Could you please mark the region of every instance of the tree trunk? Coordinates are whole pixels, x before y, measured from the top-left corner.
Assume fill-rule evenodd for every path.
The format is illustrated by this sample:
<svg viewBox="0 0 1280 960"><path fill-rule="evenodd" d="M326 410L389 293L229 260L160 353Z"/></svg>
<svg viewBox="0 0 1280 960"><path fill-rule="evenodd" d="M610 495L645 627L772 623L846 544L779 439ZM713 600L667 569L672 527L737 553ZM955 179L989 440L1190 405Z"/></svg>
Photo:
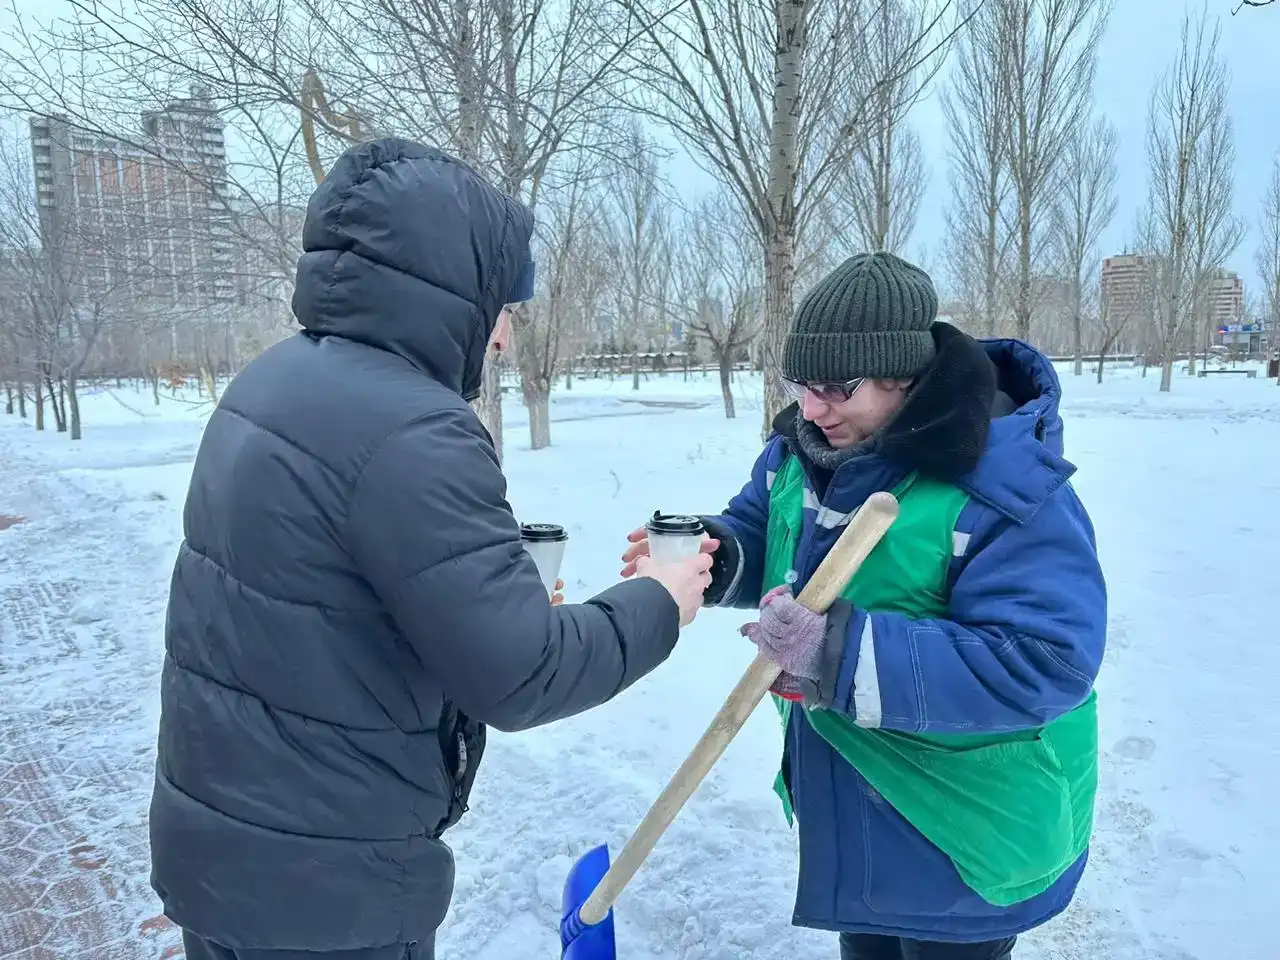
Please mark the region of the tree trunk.
<svg viewBox="0 0 1280 960"><path fill-rule="evenodd" d="M1166 356L1161 365L1161 376L1159 390L1161 392L1169 392L1171 388L1174 361L1173 358L1173 350L1166 351Z"/></svg>
<svg viewBox="0 0 1280 960"><path fill-rule="evenodd" d="M1097 368L1097 384L1103 384L1103 377L1105 357L1105 348L1099 350L1099 354Z"/></svg>
<svg viewBox="0 0 1280 960"><path fill-rule="evenodd" d="M11 416L14 412L14 390L11 382L6 381L5 385L6 395L6 414Z"/></svg>
<svg viewBox="0 0 1280 960"><path fill-rule="evenodd" d="M38 373L33 379L33 383L35 392L33 401L35 406L35 429L38 431L44 431L45 427L44 419L44 400L42 386Z"/></svg>
<svg viewBox="0 0 1280 960"><path fill-rule="evenodd" d="M786 405L779 381L784 340L794 311L796 208L796 189L801 154L799 138L807 33L808 3L804 0L774 0L775 25L774 84L771 107L766 219L762 225L765 242L765 311L762 337L763 359L763 438L769 437L774 417Z"/></svg>
<svg viewBox="0 0 1280 960"><path fill-rule="evenodd" d="M638 348L632 352L631 361L632 389L636 391L640 390L640 373L638 352Z"/></svg>
<svg viewBox="0 0 1280 960"><path fill-rule="evenodd" d="M732 376L732 359L730 351L727 347L716 352L719 366L719 373L726 418L735 420L736 416L735 403L731 386Z"/></svg>
<svg viewBox="0 0 1280 960"><path fill-rule="evenodd" d="M1028 202L1022 201L1020 205L1019 218L1019 260L1017 290L1015 309L1015 338L1030 342L1031 338L1032 298L1032 261L1031 209Z"/></svg>
<svg viewBox="0 0 1280 960"><path fill-rule="evenodd" d="M1001 223L1001 206L989 199L986 213L987 217L986 230L983 240L984 248L983 253L984 265L983 314L981 335L987 338L995 338L999 332L996 328L997 308L999 292L999 234ZM1001 171L993 165L988 175L987 194L989 198L999 196Z"/></svg>
<svg viewBox="0 0 1280 960"><path fill-rule="evenodd" d="M82 428L80 408L78 400L77 379L74 372L69 375L67 383L67 391L69 399L70 427L70 440L77 441L82 438Z"/></svg>
<svg viewBox="0 0 1280 960"><path fill-rule="evenodd" d="M537 381L525 390L525 403L529 413L531 450L544 450L551 445L551 436L549 410L549 384L544 385Z"/></svg>
<svg viewBox="0 0 1280 960"><path fill-rule="evenodd" d="M211 400L216 405L219 400L216 383L216 376L212 368L211 359L209 363L203 364L203 368L200 372L205 379L205 384Z"/></svg>
<svg viewBox="0 0 1280 960"><path fill-rule="evenodd" d="M1192 321L1189 325L1187 332L1188 350L1188 361L1187 372L1189 376L1194 377L1197 371L1198 335L1198 326L1193 315Z"/></svg>
<svg viewBox="0 0 1280 960"><path fill-rule="evenodd" d="M1073 332L1074 368L1073 372L1075 376L1083 376L1083 323L1081 305L1082 294L1078 273L1073 284L1072 298L1073 316Z"/></svg>
<svg viewBox="0 0 1280 960"><path fill-rule="evenodd" d="M46 371L45 378L45 385L55 419L56 432L61 433L66 432L65 406L61 404L58 392L55 388L50 373Z"/></svg>
<svg viewBox="0 0 1280 960"><path fill-rule="evenodd" d="M26 386L20 375L17 385L17 390L19 415L23 420L27 420Z"/></svg>
<svg viewBox="0 0 1280 960"><path fill-rule="evenodd" d="M159 375L157 370L149 378L151 384L155 406L160 406L161 400L159 390Z"/></svg>
<svg viewBox="0 0 1280 960"><path fill-rule="evenodd" d="M763 413L762 436L767 439L772 431L773 420L788 402L779 382L783 347L794 310L794 287L795 281L794 238L788 229L775 234L766 249L765 327L761 336L764 360L763 381Z"/></svg>
<svg viewBox="0 0 1280 960"><path fill-rule="evenodd" d="M500 464L503 456L503 443L502 436L503 426L501 380L501 355L492 350L487 354L484 366L481 394L472 406L491 438Z"/></svg>

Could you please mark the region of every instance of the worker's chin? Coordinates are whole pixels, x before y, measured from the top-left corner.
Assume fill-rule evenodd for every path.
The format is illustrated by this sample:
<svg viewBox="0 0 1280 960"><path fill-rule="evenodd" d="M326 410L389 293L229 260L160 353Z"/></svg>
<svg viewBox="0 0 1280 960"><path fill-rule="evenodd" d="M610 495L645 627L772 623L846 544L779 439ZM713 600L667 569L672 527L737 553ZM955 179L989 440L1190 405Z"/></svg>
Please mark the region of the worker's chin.
<svg viewBox="0 0 1280 960"><path fill-rule="evenodd" d="M842 449L852 445L854 441L847 430L840 428L827 429L818 425L829 445L836 449Z"/></svg>

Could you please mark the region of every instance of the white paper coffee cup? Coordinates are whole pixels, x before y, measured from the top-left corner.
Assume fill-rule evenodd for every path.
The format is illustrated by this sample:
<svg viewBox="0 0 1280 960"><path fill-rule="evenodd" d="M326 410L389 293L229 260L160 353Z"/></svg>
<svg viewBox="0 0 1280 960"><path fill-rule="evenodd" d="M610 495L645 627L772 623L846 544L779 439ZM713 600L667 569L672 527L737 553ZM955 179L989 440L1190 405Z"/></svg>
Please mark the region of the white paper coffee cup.
<svg viewBox="0 0 1280 960"><path fill-rule="evenodd" d="M521 538L523 547L535 562L540 576L549 595L554 593L569 536L563 527L555 524L533 523L521 525Z"/></svg>
<svg viewBox="0 0 1280 960"><path fill-rule="evenodd" d="M681 515L666 515L656 512L646 524L650 555L656 563L670 563L697 556L701 551L701 545L706 536L705 527L696 517Z"/></svg>

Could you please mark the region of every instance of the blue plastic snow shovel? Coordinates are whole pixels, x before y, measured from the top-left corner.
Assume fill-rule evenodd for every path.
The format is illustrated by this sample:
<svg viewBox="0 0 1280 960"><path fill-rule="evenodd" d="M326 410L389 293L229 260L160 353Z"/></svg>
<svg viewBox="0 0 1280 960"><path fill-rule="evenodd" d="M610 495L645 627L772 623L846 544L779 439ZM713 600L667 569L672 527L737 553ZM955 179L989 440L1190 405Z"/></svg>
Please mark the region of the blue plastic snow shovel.
<svg viewBox="0 0 1280 960"><path fill-rule="evenodd" d="M607 845L598 846L579 859L571 869L564 887L561 927L562 960L616 960L613 905L672 822L779 676L780 668L763 656L756 657L680 768L675 773L611 866ZM891 493L876 493L864 503L796 599L814 612L825 613L845 588L857 570L898 516L898 503Z"/></svg>

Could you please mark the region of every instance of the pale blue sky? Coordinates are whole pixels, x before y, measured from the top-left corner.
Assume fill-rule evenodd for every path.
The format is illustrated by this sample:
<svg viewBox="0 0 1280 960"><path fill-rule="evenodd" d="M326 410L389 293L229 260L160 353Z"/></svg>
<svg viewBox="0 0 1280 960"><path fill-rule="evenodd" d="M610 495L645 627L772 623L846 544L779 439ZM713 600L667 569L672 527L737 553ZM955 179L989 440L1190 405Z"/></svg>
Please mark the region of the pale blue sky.
<svg viewBox="0 0 1280 960"><path fill-rule="evenodd" d="M1275 155L1280 146L1280 2L1269 8L1243 10L1233 18L1229 11L1239 0L1117 0L1102 44L1095 96L1098 109L1112 120L1119 133L1119 210L1103 244L1103 255L1118 252L1132 235L1133 222L1146 192L1145 128L1150 89L1176 54L1184 12L1198 13L1204 6L1220 17L1223 26L1222 49L1232 72L1231 106L1237 137L1236 207L1248 224L1249 234L1228 265L1242 274L1248 288L1258 282L1252 258L1258 241L1257 212ZM942 210L948 199L945 159L947 136L936 91L914 108L911 118L920 134L932 174L912 247L926 246L933 261L942 243ZM64 5L50 0L16 0L21 12L48 16ZM0 30L12 23L7 10L0 10ZM687 160L673 164L682 175L692 172Z"/></svg>
<svg viewBox="0 0 1280 960"><path fill-rule="evenodd" d="M1119 204L1115 220L1104 241L1103 256L1116 252L1132 237L1134 221L1146 195L1146 121L1151 89L1178 51L1183 13L1199 14L1205 0L1116 0L1100 52L1095 97L1097 107L1118 129ZM1239 0L1207 0L1210 13L1220 12L1222 27L1221 49L1232 73L1231 107L1236 131L1236 208L1248 222L1249 234L1228 265L1242 274L1247 288L1257 285L1253 253L1258 241L1257 212L1280 141L1280 2L1269 8L1245 9L1233 18L1229 12ZM945 162L946 132L936 94L912 113L933 167L933 176L914 240L926 243L931 254L941 246L942 209L948 199Z"/></svg>

